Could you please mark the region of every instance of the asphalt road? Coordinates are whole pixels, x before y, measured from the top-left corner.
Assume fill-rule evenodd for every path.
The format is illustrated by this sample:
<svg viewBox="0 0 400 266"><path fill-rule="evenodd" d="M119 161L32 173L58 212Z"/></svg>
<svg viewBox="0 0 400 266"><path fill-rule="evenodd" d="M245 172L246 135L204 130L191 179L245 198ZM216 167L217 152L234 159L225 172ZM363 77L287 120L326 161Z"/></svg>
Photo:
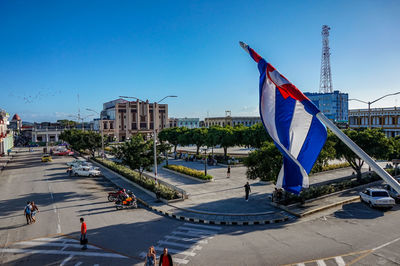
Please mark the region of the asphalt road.
<svg viewBox="0 0 400 266"><path fill-rule="evenodd" d="M116 211L114 205L106 200L107 192L113 189L111 184L103 178L70 177L66 175L65 163L72 158L60 157L49 163L40 163L40 153L19 152L0 175L0 265L143 265L143 256L149 246L154 245L159 255L163 247L169 247L177 264L184 265L280 265L284 264L305 265L342 265L346 264L363 265L400 265L400 256L397 251L400 246L400 235L398 223L400 214L398 206L389 211L371 209L366 205L358 202L348 204L341 208L333 209L305 218L275 225L222 227L206 225L190 224L164 217L144 209ZM23 212L27 200L34 200L39 207L38 222L27 226ZM88 251L81 251L79 244L80 217L84 217L87 222L90 245Z"/></svg>

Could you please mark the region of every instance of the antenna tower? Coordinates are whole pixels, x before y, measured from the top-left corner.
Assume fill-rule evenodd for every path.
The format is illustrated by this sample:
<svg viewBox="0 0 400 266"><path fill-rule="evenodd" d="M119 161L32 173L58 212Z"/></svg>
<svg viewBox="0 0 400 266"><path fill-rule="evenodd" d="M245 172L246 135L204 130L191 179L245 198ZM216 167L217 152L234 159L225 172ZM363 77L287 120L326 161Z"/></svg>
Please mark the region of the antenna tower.
<svg viewBox="0 0 400 266"><path fill-rule="evenodd" d="M322 53L321 62L320 83L319 92L322 93L332 93L333 91L332 78L331 73L330 58L329 37L329 33L330 27L326 25L322 25Z"/></svg>

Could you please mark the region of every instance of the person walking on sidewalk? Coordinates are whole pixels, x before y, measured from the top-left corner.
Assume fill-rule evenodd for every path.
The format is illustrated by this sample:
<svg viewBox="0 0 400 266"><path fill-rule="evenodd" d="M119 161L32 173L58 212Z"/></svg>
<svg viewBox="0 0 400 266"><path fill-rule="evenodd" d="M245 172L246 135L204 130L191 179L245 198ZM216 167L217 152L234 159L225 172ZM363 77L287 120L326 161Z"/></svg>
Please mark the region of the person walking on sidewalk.
<svg viewBox="0 0 400 266"><path fill-rule="evenodd" d="M244 187L245 189L246 198L245 196L246 201L248 201L249 195L250 191L251 193L251 189L249 183L250 182L247 182Z"/></svg>
<svg viewBox="0 0 400 266"><path fill-rule="evenodd" d="M36 221L36 213L39 212L37 205L36 205L33 200L31 203L32 210L31 219L32 217L32 222L35 223Z"/></svg>
<svg viewBox="0 0 400 266"><path fill-rule="evenodd" d="M81 225L81 233L80 242L82 246L83 244L82 250L86 250L87 248L87 241L88 243L87 234L87 227L85 221L84 223L84 218L81 217L80 219Z"/></svg>
<svg viewBox="0 0 400 266"><path fill-rule="evenodd" d="M228 165L227 172L227 178L230 178L231 169L230 165Z"/></svg>
<svg viewBox="0 0 400 266"><path fill-rule="evenodd" d="M156 264L156 254L155 250L153 246L150 247L145 259L145 264L143 265L148 266L155 266Z"/></svg>
<svg viewBox="0 0 400 266"><path fill-rule="evenodd" d="M159 266L173 266L173 261L171 256L168 252L168 250L169 249L165 248L164 247L163 254L162 253L159 259Z"/></svg>

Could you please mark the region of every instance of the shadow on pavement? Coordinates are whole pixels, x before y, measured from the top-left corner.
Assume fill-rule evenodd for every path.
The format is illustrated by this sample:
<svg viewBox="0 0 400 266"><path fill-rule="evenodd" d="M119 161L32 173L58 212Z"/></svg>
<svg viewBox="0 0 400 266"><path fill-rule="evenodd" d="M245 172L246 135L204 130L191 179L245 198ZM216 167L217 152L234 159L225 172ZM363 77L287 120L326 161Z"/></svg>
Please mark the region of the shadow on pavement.
<svg viewBox="0 0 400 266"><path fill-rule="evenodd" d="M365 203L359 202L354 202L356 203L351 203L343 205L341 209L337 211L333 214L336 218L345 219L373 219L378 218L384 216L385 212L383 209L379 209L371 208L367 205Z"/></svg>

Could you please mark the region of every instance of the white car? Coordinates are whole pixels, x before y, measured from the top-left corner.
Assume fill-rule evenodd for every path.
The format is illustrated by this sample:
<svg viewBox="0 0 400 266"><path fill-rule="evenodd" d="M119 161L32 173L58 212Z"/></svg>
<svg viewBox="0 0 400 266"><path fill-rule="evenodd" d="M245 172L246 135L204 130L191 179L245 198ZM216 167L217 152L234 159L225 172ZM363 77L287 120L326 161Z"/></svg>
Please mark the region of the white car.
<svg viewBox="0 0 400 266"><path fill-rule="evenodd" d="M395 200L391 197L389 195L387 191L383 189L375 188L368 188L364 191L359 193L361 201L368 203L370 207L379 207L392 208L395 204Z"/></svg>
<svg viewBox="0 0 400 266"><path fill-rule="evenodd" d="M89 167L93 167L93 164L89 162L82 160L76 160L68 164L69 166L76 167L86 166Z"/></svg>
<svg viewBox="0 0 400 266"><path fill-rule="evenodd" d="M72 169L72 174L76 176L101 176L101 172L99 170L92 167L86 166L79 166L81 167L76 167Z"/></svg>

